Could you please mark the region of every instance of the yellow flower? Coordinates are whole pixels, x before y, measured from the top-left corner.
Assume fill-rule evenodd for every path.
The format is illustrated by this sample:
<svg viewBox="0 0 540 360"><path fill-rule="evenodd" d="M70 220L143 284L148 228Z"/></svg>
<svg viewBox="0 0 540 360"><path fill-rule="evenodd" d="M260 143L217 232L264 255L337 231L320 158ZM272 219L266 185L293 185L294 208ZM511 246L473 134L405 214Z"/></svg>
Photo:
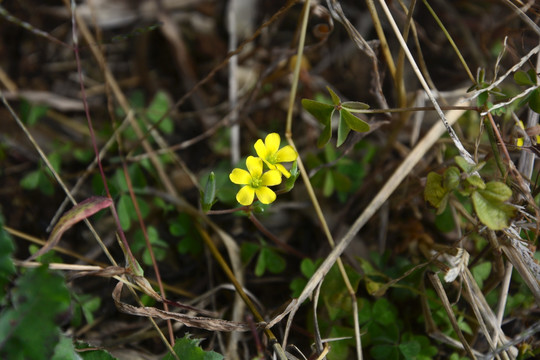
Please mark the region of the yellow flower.
<svg viewBox="0 0 540 360"><path fill-rule="evenodd" d="M246 161L248 171L237 168L233 169L229 176L230 180L235 184L244 185L237 194L236 197L237 201L242 205L246 206L252 204L255 193L259 201L264 204L272 203L276 198L276 194L268 186L277 185L281 183L281 174L276 170L270 170L264 173L263 172L263 163L261 159L251 156L249 156Z"/></svg>
<svg viewBox="0 0 540 360"><path fill-rule="evenodd" d="M297 152L289 145L285 146L279 150L280 142L280 136L276 133L272 133L267 135L264 142L260 139L256 142L254 146L257 154L271 170L278 169L286 178L290 178L290 174L284 166L279 163L284 162L290 162L297 159Z"/></svg>

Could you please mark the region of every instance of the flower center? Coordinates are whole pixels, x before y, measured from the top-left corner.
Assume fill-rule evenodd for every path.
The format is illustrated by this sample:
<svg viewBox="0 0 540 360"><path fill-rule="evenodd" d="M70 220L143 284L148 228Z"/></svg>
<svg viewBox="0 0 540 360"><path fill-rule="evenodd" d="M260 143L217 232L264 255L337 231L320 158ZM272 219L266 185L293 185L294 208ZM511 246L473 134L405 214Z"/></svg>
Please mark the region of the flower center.
<svg viewBox="0 0 540 360"><path fill-rule="evenodd" d="M267 160L270 164L274 164L273 165L277 163L277 153L273 153L275 154L269 155L267 156Z"/></svg>
<svg viewBox="0 0 540 360"><path fill-rule="evenodd" d="M262 184L262 178L260 177L252 177L250 186L253 188L259 188Z"/></svg>

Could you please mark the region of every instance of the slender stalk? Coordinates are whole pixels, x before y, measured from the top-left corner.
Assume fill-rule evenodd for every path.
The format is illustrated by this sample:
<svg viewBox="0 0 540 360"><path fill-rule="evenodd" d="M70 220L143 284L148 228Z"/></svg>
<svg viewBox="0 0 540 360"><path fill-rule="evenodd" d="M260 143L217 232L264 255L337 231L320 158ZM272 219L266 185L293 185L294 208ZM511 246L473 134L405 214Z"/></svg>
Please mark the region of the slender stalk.
<svg viewBox="0 0 540 360"><path fill-rule="evenodd" d="M432 8L427 1L428 0L423 0L424 4L435 20L445 35L447 39L457 55L465 70L472 83L476 85L476 80L462 55L450 34L449 33L440 19Z"/></svg>
<svg viewBox="0 0 540 360"><path fill-rule="evenodd" d="M300 59L302 58L309 15L310 0L306 0L304 4L302 24L298 46L296 61L293 74L293 79L291 87L285 135L288 141L298 155L298 150L292 138L292 122L293 112L299 78L301 63ZM332 248L335 248L335 243L318 201L303 163L301 157L298 156L297 163L310 198L315 209L318 218L329 243ZM353 307L353 314L357 314L357 304L355 292L346 273L345 268L339 257L336 262L351 299L351 303ZM360 330L357 316L354 316L354 323L357 355L358 359L362 359L362 353L360 335ZM285 338L284 343L287 343Z"/></svg>

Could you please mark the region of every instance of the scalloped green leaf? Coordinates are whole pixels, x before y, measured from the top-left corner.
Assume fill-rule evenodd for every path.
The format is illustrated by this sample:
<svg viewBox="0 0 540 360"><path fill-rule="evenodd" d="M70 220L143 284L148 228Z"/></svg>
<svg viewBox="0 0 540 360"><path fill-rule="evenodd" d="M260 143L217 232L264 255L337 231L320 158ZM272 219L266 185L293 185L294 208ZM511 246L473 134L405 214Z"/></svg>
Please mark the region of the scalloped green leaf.
<svg viewBox="0 0 540 360"><path fill-rule="evenodd" d="M473 175L466 178L466 180L467 182L477 188L481 189L485 189L486 185L485 183L480 176L476 175Z"/></svg>
<svg viewBox="0 0 540 360"><path fill-rule="evenodd" d="M334 104L334 105L338 106L341 102L340 98L335 93L331 88L327 86L328 87L326 87L331 96L332 100L332 101Z"/></svg>
<svg viewBox="0 0 540 360"><path fill-rule="evenodd" d="M442 185L443 176L440 175L440 174L433 172L428 173L425 187L424 192L424 199L430 203L430 204L436 208L441 207L443 200L447 193L447 191Z"/></svg>
<svg viewBox="0 0 540 360"><path fill-rule="evenodd" d="M460 178L460 173L459 169L453 166L452 166L445 170L445 171L443 175L443 187L450 191L456 189L459 185L461 179Z"/></svg>
<svg viewBox="0 0 540 360"><path fill-rule="evenodd" d="M177 339L173 348L178 358L182 359L197 360L222 360L223 356L220 354L213 351L205 351L200 347L200 343L203 339L197 339L191 338L190 334L186 334L182 339ZM161 360L173 360L174 358L172 354L168 354Z"/></svg>
<svg viewBox="0 0 540 360"><path fill-rule="evenodd" d="M485 189L482 190L482 195L491 201L495 201L502 202L507 201L512 195L512 190L505 184L501 182L492 181L487 183Z"/></svg>
<svg viewBox="0 0 540 360"><path fill-rule="evenodd" d="M326 126L330 124L333 113L335 110L335 106L316 101L308 99L302 99L301 103L305 110L315 117L320 123Z"/></svg>
<svg viewBox="0 0 540 360"><path fill-rule="evenodd" d="M344 118L348 126L353 130L357 132L366 132L370 130L370 128L369 124L354 115L347 110L343 109L340 112L340 117Z"/></svg>
<svg viewBox="0 0 540 360"><path fill-rule="evenodd" d="M472 199L475 211L482 223L492 230L501 230L509 226L509 221L515 212L515 208L510 205L498 201L494 201L489 194L486 198L484 190L473 191Z"/></svg>
<svg viewBox="0 0 540 360"><path fill-rule="evenodd" d="M455 159L456 164L467 174L472 172L474 168L474 165L467 162L464 158L460 156L456 156Z"/></svg>

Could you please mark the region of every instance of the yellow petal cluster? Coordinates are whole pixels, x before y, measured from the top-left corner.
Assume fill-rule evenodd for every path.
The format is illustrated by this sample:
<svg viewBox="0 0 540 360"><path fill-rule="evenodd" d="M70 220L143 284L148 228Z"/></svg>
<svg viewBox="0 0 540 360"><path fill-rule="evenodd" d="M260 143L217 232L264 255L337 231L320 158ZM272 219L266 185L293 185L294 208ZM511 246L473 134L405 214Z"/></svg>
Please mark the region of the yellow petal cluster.
<svg viewBox="0 0 540 360"><path fill-rule="evenodd" d="M290 178L290 172L280 163L285 162L291 162L297 159L297 152L289 145L284 146L283 148L279 149L280 143L280 136L276 133L272 133L267 135L264 142L260 138L254 145L257 154L265 163L269 169L278 169L286 178Z"/></svg>
<svg viewBox="0 0 540 360"><path fill-rule="evenodd" d="M230 174L229 177L232 182L243 186L239 191L236 196L237 201L242 205L247 206L252 204L256 195L259 201L264 204L272 203L276 198L275 192L268 187L270 186L279 185L282 179L282 175L288 178L290 174L280 162L293 162L297 157L296 151L289 145L279 149L281 140L279 134L275 133L267 135L264 142L260 138L254 145L258 157L249 156L246 161L247 171L236 167ZM269 171L263 172L263 162L268 167Z"/></svg>

